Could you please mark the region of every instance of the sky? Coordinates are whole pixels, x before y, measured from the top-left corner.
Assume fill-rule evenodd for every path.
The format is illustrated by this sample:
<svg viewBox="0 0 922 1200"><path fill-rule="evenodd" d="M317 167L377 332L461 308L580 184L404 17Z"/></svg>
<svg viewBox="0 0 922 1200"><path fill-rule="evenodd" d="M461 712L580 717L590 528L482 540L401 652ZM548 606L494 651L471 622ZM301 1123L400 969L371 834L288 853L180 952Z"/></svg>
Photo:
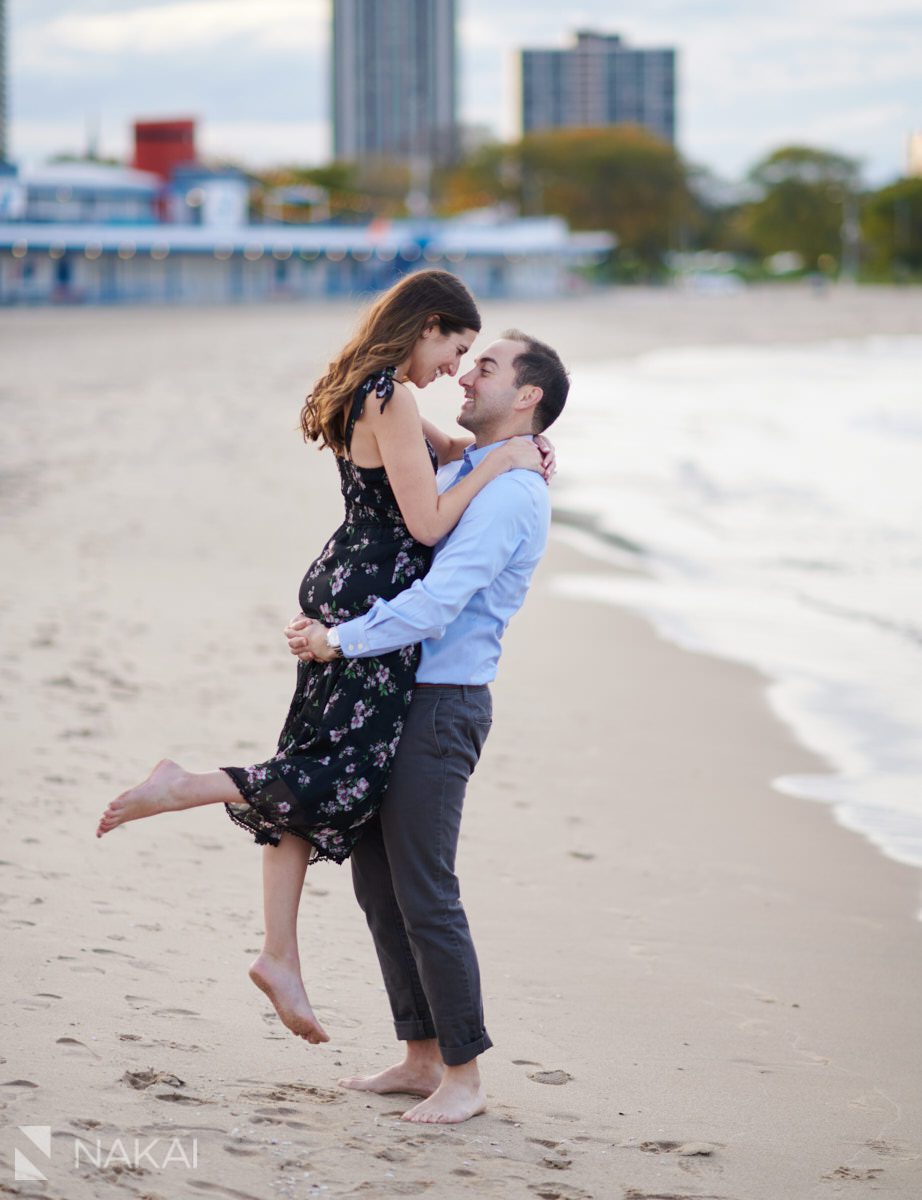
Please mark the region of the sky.
<svg viewBox="0 0 922 1200"><path fill-rule="evenodd" d="M847 154L861 160L868 183L883 184L905 172L907 135L922 127L922 3L918 0L772 0L574 0L459 0L459 103L461 119L509 139L517 135L516 49L567 46L579 27L620 34L630 46L678 48L678 145L686 157L730 181L738 181L760 156L793 141ZM331 0L7 0L9 152L13 161L36 162L57 152L81 153L92 130L102 155L129 156L132 121L136 117L197 116L200 152L259 168L285 163L322 163L329 158L329 52Z"/></svg>

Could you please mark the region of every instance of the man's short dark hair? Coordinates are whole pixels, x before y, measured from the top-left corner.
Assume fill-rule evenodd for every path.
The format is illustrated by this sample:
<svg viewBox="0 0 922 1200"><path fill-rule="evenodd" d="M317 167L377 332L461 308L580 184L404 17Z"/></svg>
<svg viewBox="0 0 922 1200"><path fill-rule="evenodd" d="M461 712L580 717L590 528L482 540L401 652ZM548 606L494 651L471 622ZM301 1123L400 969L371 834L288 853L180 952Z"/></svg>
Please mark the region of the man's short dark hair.
<svg viewBox="0 0 922 1200"><path fill-rule="evenodd" d="M542 397L533 412L533 433L543 432L557 419L564 407L569 389L569 376L558 354L548 345L516 329L510 329L501 334L502 338L523 343L524 349L514 357L515 387L530 385L542 388Z"/></svg>

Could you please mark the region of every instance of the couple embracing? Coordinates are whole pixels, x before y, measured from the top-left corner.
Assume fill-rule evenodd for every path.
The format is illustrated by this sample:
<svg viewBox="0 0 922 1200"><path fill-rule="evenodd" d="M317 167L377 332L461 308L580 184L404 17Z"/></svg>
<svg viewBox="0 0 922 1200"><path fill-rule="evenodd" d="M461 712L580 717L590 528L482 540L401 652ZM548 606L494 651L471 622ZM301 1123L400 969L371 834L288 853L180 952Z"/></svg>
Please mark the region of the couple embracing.
<svg viewBox="0 0 922 1200"><path fill-rule="evenodd" d="M300 613L284 631L298 663L295 691L274 757L258 764L193 775L169 760L107 806L96 836L137 818L209 804L223 804L229 817L262 844L265 944L249 972L292 1032L315 1044L329 1040L309 1004L302 979L296 920L308 863L323 858L351 862L355 890L374 940L405 1061L376 1075L341 1080L346 1088L421 1097L403 1119L420 1122L460 1122L484 1110L486 1103L477 1058L492 1045L485 1026L477 960L454 867L464 796L491 724L490 682L494 680L504 628L522 602L547 540L550 512L546 483L554 469L553 450L541 435L563 410L570 381L551 347L512 329L481 351L459 381L465 395L457 421L468 436L451 437L421 418L408 383L420 390L444 374L455 376L482 326L477 307L463 283L446 271L426 270L407 276L374 302L351 339L312 390L300 415L304 436L336 454L346 516L300 584Z"/></svg>

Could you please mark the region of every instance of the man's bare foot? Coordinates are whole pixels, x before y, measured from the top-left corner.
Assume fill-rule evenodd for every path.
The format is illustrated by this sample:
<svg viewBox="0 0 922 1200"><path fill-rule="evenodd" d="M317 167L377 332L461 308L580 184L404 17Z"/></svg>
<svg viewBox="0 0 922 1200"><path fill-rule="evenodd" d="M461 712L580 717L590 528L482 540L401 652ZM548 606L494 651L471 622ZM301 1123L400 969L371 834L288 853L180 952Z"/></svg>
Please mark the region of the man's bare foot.
<svg viewBox="0 0 922 1200"><path fill-rule="evenodd" d="M249 967L249 977L269 998L282 1022L289 1030L312 1044L317 1044L329 1041L329 1037L318 1021L311 1007L298 969L264 952Z"/></svg>
<svg viewBox="0 0 922 1200"><path fill-rule="evenodd" d="M179 765L169 760L161 760L143 782L121 794L108 805L99 822L96 833L98 838L123 823L183 807L178 801L177 786L188 775Z"/></svg>
<svg viewBox="0 0 922 1200"><path fill-rule="evenodd" d="M478 1074L473 1075L446 1067L445 1074L438 1088L427 1098L403 1114L401 1120L418 1123L460 1123L486 1111L486 1095Z"/></svg>
<svg viewBox="0 0 922 1200"><path fill-rule="evenodd" d="M438 1063L423 1063L415 1064L403 1062L372 1075L348 1077L339 1080L340 1086L355 1090L373 1092L379 1094L401 1093L415 1096L428 1097L437 1089L442 1079L444 1068Z"/></svg>

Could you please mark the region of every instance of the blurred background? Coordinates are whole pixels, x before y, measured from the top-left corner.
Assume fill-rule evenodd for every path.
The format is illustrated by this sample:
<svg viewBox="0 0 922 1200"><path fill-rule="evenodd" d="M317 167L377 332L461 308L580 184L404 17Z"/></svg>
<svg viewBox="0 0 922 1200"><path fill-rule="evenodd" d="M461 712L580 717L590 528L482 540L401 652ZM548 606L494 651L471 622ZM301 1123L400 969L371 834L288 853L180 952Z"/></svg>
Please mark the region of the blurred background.
<svg viewBox="0 0 922 1200"><path fill-rule="evenodd" d="M483 296L551 295L611 283L685 281L704 290L778 278L910 282L922 277L922 14L910 0L821 0L807 7L783 0L771 8L720 0L705 6L682 2L556 5L472 0L0 0L0 303L169 301L194 303L345 294L385 285L419 260L449 264Z"/></svg>

